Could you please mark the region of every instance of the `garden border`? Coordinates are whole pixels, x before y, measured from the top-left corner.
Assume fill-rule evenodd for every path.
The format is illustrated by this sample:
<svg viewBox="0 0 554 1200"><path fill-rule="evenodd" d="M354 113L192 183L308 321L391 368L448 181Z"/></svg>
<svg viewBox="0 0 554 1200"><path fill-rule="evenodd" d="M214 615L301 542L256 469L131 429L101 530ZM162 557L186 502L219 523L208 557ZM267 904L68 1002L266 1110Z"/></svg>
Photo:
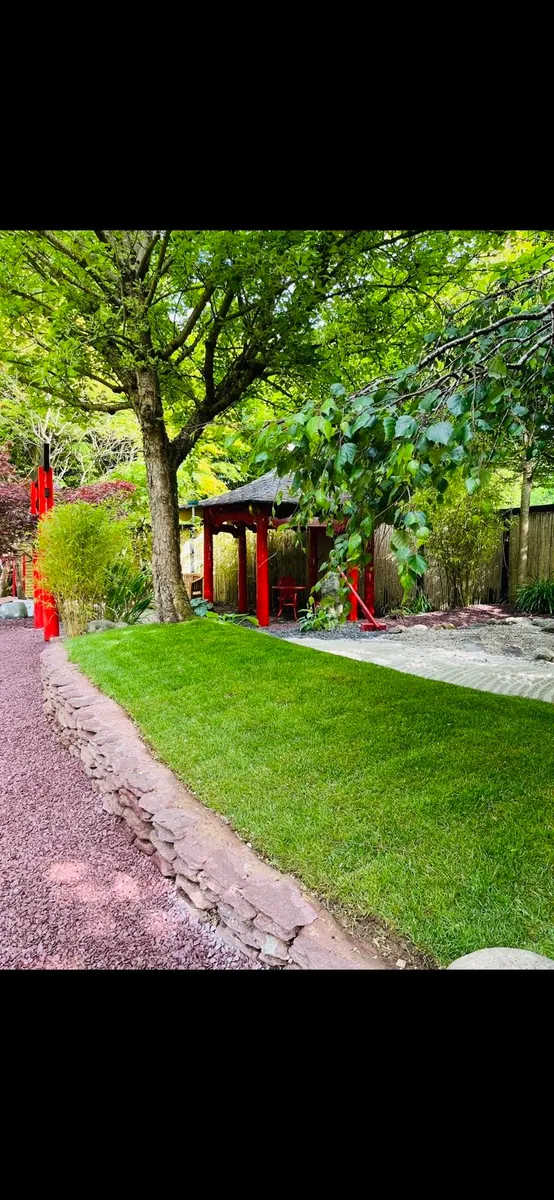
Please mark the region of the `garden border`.
<svg viewBox="0 0 554 1200"><path fill-rule="evenodd" d="M230 947L273 968L289 970L308 969L390 969L370 948L346 932L323 905L303 891L295 879L268 865L232 831L226 819L199 802L166 765L154 758L123 708L92 685L77 666L69 662L63 642L54 640L41 653L41 673L45 712L54 725L58 738L81 763L86 773L102 796L102 807L117 820L128 841L151 859L164 876L174 880L177 892L189 917L218 926L218 934Z"/></svg>

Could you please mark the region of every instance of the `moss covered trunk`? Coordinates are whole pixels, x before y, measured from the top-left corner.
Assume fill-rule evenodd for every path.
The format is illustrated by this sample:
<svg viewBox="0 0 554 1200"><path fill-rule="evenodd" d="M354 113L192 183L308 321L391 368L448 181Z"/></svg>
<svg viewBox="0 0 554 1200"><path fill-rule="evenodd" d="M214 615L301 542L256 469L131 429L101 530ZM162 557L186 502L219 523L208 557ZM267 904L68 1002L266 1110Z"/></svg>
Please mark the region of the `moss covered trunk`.
<svg viewBox="0 0 554 1200"><path fill-rule="evenodd" d="M172 461L170 443L166 432L157 376L154 370L144 369L137 372L137 409L141 428L148 485L152 532L152 565L155 600L158 617L161 622L168 623L189 619L193 614L181 574L179 523L177 488L177 473Z"/></svg>

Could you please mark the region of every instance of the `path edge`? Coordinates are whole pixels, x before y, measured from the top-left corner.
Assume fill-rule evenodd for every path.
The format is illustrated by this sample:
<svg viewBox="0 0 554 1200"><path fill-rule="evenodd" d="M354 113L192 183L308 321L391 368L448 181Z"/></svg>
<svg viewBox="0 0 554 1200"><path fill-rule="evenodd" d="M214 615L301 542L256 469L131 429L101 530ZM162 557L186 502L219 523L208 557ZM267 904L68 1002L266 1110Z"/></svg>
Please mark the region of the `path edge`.
<svg viewBox="0 0 554 1200"><path fill-rule="evenodd" d="M63 642L55 640L42 651L40 663L44 710L60 742L80 761L84 771L102 797L102 808L116 821L129 844L148 856L160 872L174 883L183 911L196 921L209 922L224 943L271 968L289 970L346 970L391 969L368 946L348 933L319 901L306 893L296 879L265 863L230 827L225 817L204 806L167 766L156 759L141 738L134 723L122 707L95 687L76 665L70 662Z"/></svg>

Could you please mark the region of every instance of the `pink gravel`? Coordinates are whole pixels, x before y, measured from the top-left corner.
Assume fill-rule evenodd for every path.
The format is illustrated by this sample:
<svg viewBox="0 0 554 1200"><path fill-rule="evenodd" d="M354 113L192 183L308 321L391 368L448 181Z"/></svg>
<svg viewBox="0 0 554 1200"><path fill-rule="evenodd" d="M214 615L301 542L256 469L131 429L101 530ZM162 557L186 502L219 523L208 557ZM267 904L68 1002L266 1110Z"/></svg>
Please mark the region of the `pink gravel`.
<svg viewBox="0 0 554 1200"><path fill-rule="evenodd" d="M128 845L113 818L102 811L99 796L74 758L57 741L43 712L38 658L44 646L42 634L26 621L0 621L0 967L6 969L72 969L231 970L260 969L259 965L221 945L214 932L185 916L172 886L145 857Z"/></svg>

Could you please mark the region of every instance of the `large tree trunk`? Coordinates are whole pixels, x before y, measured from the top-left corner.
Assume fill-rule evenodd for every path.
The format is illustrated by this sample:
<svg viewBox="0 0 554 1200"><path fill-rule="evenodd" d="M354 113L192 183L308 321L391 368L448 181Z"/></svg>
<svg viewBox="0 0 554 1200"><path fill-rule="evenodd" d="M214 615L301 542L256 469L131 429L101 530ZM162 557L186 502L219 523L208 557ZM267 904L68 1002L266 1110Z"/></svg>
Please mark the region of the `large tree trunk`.
<svg viewBox="0 0 554 1200"><path fill-rule="evenodd" d="M534 469L534 460L526 460L523 467L520 506L519 548L517 572L517 587L524 585L527 579L527 572L529 537L529 518L530 502Z"/></svg>
<svg viewBox="0 0 554 1200"><path fill-rule="evenodd" d="M155 600L159 621L167 623L189 619L193 614L181 574L179 526L176 470L171 460L170 446L165 427L157 377L154 369L137 370L137 409L142 432L144 455L147 473L153 542L152 565Z"/></svg>

